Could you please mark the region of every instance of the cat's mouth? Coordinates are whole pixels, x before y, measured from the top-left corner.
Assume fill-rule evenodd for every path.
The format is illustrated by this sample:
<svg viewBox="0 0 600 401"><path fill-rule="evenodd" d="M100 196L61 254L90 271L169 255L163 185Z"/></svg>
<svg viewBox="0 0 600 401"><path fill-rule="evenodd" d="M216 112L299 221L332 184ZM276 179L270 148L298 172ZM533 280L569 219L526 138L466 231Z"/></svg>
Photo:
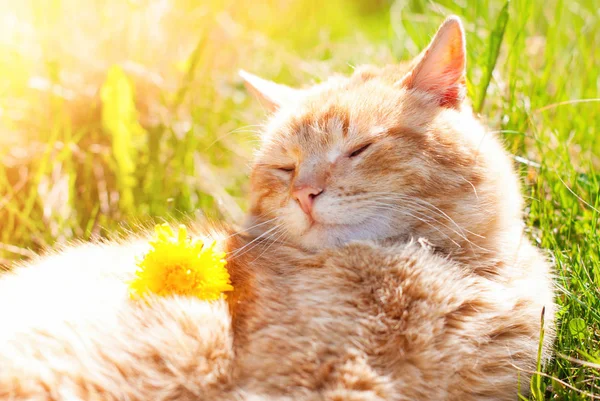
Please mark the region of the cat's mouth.
<svg viewBox="0 0 600 401"><path fill-rule="evenodd" d="M327 234L332 232L340 228L349 228L350 224L338 223L333 223L320 221L315 219L311 217L307 217L307 223L305 228L302 234L303 236L307 235L311 233L316 233Z"/></svg>
<svg viewBox="0 0 600 401"><path fill-rule="evenodd" d="M307 249L321 249L340 246L352 241L358 240L373 239L370 235L364 235L367 233L360 229L360 225L356 224L314 222L309 226L307 226L303 233L298 238L300 244Z"/></svg>
<svg viewBox="0 0 600 401"><path fill-rule="evenodd" d="M331 229L340 228L348 228L357 226L356 224L340 223L331 223L323 222L315 221L317 220L311 218L305 231L306 232L307 232L314 229L326 230L327 228Z"/></svg>
<svg viewBox="0 0 600 401"><path fill-rule="evenodd" d="M313 229L318 229L322 230L331 229L345 229L357 227L363 222L357 223L347 223L336 221L324 221L321 219L312 215L306 215L307 221L307 226L304 232L307 232Z"/></svg>
<svg viewBox="0 0 600 401"><path fill-rule="evenodd" d="M337 244L356 239L363 239L361 233L361 225L354 223L337 223L317 221L313 219L301 235L301 237L320 243L324 246L328 246L333 242Z"/></svg>
<svg viewBox="0 0 600 401"><path fill-rule="evenodd" d="M353 229L360 230L361 226L374 224L374 216L366 214L358 215L354 214L354 218L346 221L339 218L327 218L329 215L321 213L305 214L306 227L304 232L308 232L312 230L351 230Z"/></svg>

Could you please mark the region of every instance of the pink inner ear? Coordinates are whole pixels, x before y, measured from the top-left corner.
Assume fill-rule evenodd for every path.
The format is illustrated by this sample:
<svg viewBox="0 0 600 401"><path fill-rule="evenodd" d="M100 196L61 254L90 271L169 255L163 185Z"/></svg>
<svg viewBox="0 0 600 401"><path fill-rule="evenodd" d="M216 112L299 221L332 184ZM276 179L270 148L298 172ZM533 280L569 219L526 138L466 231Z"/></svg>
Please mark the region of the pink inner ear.
<svg viewBox="0 0 600 401"><path fill-rule="evenodd" d="M463 29L457 17L451 17L444 22L429 46L425 51L421 59L412 71L402 80L402 85L409 89L419 89L439 97L439 105L446 107L458 107L464 98L465 92L465 43Z"/></svg>
<svg viewBox="0 0 600 401"><path fill-rule="evenodd" d="M442 90L440 101L440 105L444 107L458 107L464 99L466 90L465 83L464 69L460 68L461 69L453 69L446 72L447 76L458 76L450 81L448 83L443 91Z"/></svg>
<svg viewBox="0 0 600 401"><path fill-rule="evenodd" d="M440 106L447 107L457 107L462 100L460 95L461 90L457 87L453 87L455 88L450 88L445 92L440 100Z"/></svg>

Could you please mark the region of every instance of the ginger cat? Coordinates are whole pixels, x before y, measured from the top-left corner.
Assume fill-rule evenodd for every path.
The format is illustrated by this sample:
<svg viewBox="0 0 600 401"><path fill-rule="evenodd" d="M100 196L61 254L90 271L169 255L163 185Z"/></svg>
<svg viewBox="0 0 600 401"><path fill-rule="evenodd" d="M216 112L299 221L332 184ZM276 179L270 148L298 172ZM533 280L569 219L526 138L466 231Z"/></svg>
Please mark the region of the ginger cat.
<svg viewBox="0 0 600 401"><path fill-rule="evenodd" d="M459 18L450 17L443 23L428 48L408 66L358 68L350 78L336 78L308 89L296 90L242 72L251 90L274 112L251 171L251 207L245 232L237 233L226 227L200 228L197 235L215 238L228 250L228 266L235 290L227 299L209 303L181 297L153 298L147 303L128 300L126 282L135 269L135 259L149 247L145 238L118 243L81 244L19 267L0 278L0 399L29 400L507 400L516 399L519 379L524 393L537 359L541 314L545 307L544 357L553 339L553 289L549 264L523 234L522 203L518 181L507 154L493 135L485 131L465 104L465 38Z"/></svg>

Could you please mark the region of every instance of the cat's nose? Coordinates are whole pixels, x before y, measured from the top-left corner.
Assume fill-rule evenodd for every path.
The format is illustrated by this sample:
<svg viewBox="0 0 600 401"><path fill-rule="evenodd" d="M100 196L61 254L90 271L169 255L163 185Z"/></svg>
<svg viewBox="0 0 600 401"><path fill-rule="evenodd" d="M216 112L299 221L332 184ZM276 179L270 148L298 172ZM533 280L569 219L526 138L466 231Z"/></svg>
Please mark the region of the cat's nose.
<svg viewBox="0 0 600 401"><path fill-rule="evenodd" d="M323 189L319 188L315 188L310 186L303 186L297 188L293 190L292 195L298 202L301 208L306 214L310 216L312 212L312 208L315 198L323 192Z"/></svg>

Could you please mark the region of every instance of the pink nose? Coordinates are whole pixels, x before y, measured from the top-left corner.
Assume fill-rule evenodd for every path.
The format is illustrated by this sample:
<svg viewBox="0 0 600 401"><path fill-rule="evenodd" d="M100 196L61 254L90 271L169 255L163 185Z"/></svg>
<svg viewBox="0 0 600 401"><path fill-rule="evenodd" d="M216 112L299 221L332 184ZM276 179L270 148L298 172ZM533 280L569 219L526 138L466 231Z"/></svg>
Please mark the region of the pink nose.
<svg viewBox="0 0 600 401"><path fill-rule="evenodd" d="M303 186L293 190L292 195L299 203L301 208L306 214L310 216L312 212L312 208L314 200L317 196L323 192L323 189L310 187L311 186Z"/></svg>

